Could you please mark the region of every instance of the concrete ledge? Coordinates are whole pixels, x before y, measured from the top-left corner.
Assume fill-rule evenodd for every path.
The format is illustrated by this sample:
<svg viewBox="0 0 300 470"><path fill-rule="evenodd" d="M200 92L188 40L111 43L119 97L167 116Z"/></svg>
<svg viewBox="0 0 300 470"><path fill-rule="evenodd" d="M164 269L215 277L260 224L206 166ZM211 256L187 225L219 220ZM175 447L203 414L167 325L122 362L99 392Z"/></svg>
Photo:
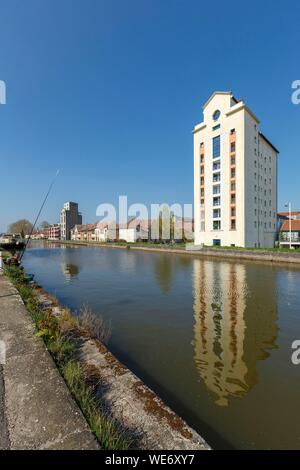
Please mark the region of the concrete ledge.
<svg viewBox="0 0 300 470"><path fill-rule="evenodd" d="M6 346L6 363L0 367L0 449L54 449L77 450L99 449L99 445L89 428L80 410L70 394L42 340L36 337L31 317L27 311L17 291L5 276L0 276L0 340L4 341Z"/></svg>

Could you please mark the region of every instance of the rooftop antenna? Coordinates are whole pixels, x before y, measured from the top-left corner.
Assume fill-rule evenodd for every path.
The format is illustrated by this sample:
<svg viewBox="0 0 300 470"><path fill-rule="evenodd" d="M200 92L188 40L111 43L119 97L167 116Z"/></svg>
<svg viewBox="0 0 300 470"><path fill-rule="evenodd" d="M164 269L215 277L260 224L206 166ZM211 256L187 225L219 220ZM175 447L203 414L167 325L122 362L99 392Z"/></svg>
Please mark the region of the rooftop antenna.
<svg viewBox="0 0 300 470"><path fill-rule="evenodd" d="M26 242L19 259L19 261L20 263L25 253L27 247L32 235L38 220L40 216L46 202L53 186L60 172L60 169L58 169L49 187L41 206L39 210L29 235Z"/></svg>

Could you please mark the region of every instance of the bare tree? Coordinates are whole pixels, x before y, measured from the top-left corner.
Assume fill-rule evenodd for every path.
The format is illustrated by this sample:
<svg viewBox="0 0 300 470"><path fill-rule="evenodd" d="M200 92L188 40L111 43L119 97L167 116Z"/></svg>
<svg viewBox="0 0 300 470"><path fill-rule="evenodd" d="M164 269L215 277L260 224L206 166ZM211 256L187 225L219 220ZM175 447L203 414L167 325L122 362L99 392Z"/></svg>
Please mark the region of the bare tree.
<svg viewBox="0 0 300 470"><path fill-rule="evenodd" d="M9 233L18 233L23 235L21 236L29 235L32 229L32 225L31 222L26 219L21 219L9 225L8 229Z"/></svg>
<svg viewBox="0 0 300 470"><path fill-rule="evenodd" d="M50 223L48 221L45 221L41 222L41 223L39 227L40 230L44 230L50 226Z"/></svg>

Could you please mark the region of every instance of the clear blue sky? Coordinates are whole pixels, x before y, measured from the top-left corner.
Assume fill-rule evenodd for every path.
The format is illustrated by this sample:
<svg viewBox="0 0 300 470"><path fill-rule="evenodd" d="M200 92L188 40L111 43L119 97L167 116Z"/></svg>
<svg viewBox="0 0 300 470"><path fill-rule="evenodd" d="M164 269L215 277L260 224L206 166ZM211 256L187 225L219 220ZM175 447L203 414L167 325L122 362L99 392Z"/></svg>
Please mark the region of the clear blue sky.
<svg viewBox="0 0 300 470"><path fill-rule="evenodd" d="M202 105L214 90L232 90L237 98L244 98L261 121L263 131L281 150L279 169L279 209L287 199L300 211L300 106L291 104L291 82L300 78L299 40L300 3L295 1L262 1L138 0L0 0L0 78L7 84L7 104L0 107L0 231L6 229L8 223L22 217L33 220L45 191L57 168L63 168L42 217L51 222L57 221L61 205L68 200L78 201L86 223L94 221L96 208L102 201L115 203L119 194L127 194L130 202L177 202L186 203L193 201L193 165L192 128L202 117Z"/></svg>

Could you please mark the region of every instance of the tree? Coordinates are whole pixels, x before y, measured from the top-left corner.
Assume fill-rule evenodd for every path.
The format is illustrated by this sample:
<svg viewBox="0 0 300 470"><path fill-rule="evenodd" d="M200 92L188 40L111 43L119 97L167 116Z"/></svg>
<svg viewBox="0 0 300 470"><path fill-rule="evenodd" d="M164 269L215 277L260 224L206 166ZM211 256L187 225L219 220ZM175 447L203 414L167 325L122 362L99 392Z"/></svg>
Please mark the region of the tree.
<svg viewBox="0 0 300 470"><path fill-rule="evenodd" d="M41 231L42 231L49 227L50 226L49 222L45 221L43 221L42 223L41 221L40 227L39 227Z"/></svg>
<svg viewBox="0 0 300 470"><path fill-rule="evenodd" d="M26 219L20 219L15 222L11 224L10 224L8 229L9 233L18 233L23 235L21 236L29 235L32 229L32 225L31 222Z"/></svg>

